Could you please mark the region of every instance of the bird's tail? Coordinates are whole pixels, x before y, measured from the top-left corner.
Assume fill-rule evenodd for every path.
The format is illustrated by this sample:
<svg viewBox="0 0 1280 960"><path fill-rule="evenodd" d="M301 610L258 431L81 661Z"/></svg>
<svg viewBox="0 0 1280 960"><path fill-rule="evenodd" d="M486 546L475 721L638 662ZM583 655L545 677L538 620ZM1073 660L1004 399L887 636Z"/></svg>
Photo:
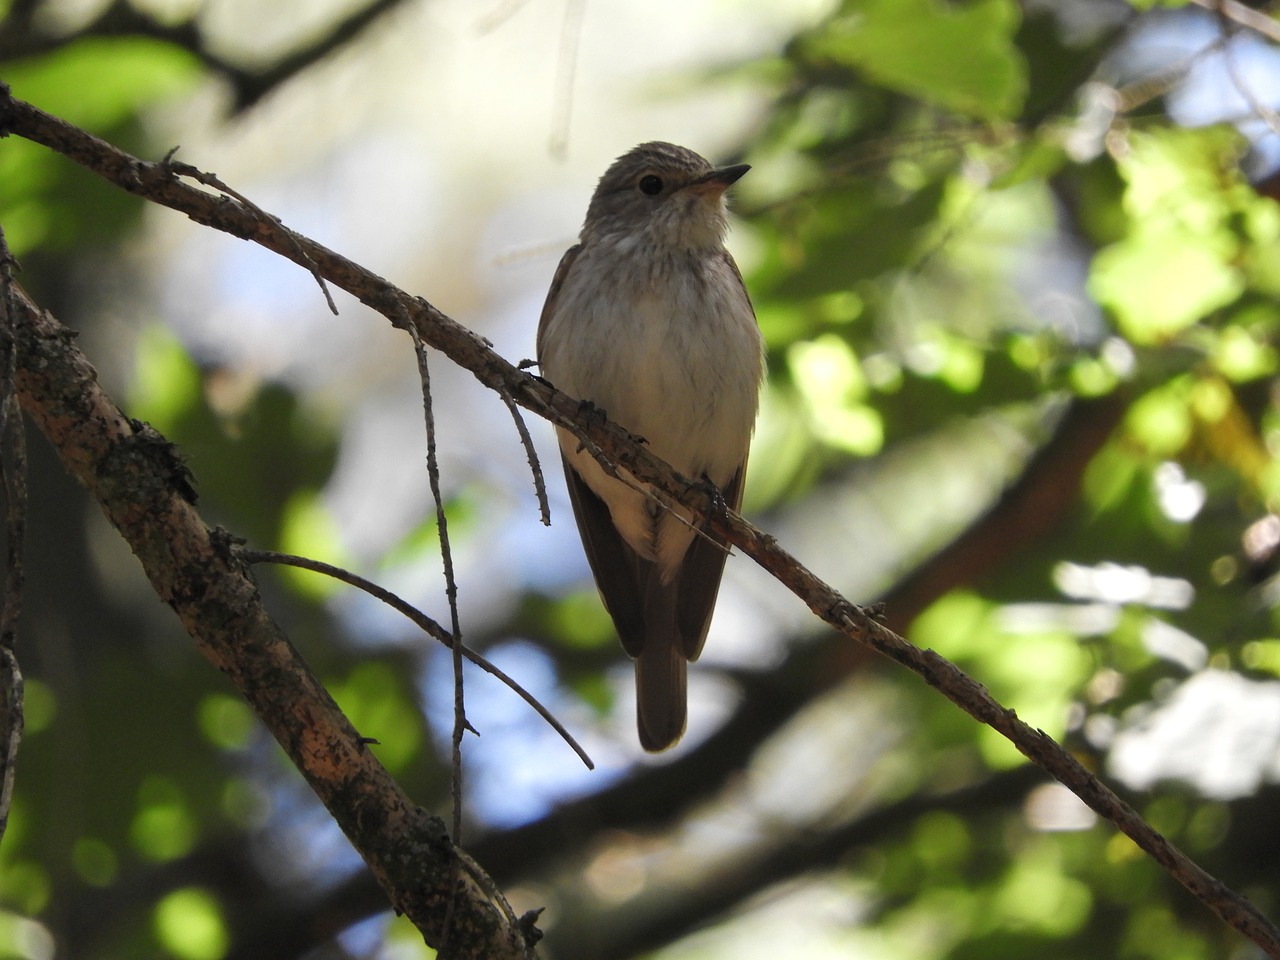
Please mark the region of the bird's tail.
<svg viewBox="0 0 1280 960"><path fill-rule="evenodd" d="M686 723L686 660L677 635L672 630L660 635L649 633L636 663L637 719L640 742L646 751L655 752L667 749L682 736Z"/></svg>

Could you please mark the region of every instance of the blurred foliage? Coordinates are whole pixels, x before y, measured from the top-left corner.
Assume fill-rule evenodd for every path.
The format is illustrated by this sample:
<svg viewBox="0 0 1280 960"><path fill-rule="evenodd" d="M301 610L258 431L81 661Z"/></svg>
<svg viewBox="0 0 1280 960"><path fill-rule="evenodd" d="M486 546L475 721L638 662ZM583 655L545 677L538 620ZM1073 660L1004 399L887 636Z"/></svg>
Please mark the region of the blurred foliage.
<svg viewBox="0 0 1280 960"><path fill-rule="evenodd" d="M763 65L770 104L744 153L757 170L740 185L737 210L756 256L749 278L771 365L747 499L767 529L792 533L838 570L850 553L887 600L891 625L948 657L1122 788L1166 835L1273 916L1280 908L1274 805L1280 743L1278 312L1280 211L1266 184L1259 129L1228 107L1194 127L1173 122L1167 108L1244 33L1201 12L1109 3L1017 4L1009 0L842 0ZM869 668L829 637L777 636L766 665L723 670L729 716L689 766L635 766L581 785L537 747L481 770L472 812L483 825L497 796L547 813L587 793L549 841L489 824L486 868L548 910L547 957L637 956L700 927L672 956L751 956L738 939L769 893L829 894L854 909L806 927L789 955L946 958L1239 958L1248 950L1124 838L1051 786L1017 778L1023 758L912 677ZM240 702L180 639L154 598L120 587L110 570L127 562L51 464L36 456L26 635L27 727L12 821L0 852L0 956L214 958L418 954L414 933L379 910L352 858ZM127 409L177 442L197 480L204 516L261 546L343 562L343 538L325 504L347 425L296 387L201 361L173 330L139 329ZM419 642L353 616L331 583L296 572L261 575L271 606L384 762L426 806L448 796L437 679ZM33 291L69 322L92 327L102 307L70 282L139 230L141 204L13 136L0 143L0 223ZM175 42L116 36L76 37L0 69L15 93L128 149L147 145L147 110L189 95L215 69ZM519 651L518 674L609 742L605 719L618 710L610 625L590 592L526 584L478 641ZM840 697L848 674L871 675L888 707L849 737L827 710L853 713L864 700ZM389 575L439 556L427 517L386 558ZM483 533L483 510L461 496L450 504L461 549ZM728 863L694 853L710 834L738 839L755 829L755 844ZM1192 53L1153 65L1135 52L1145 30ZM930 510L959 484L967 510L937 521ZM770 857L792 828L810 859ZM782 753L804 768L797 780L770 779ZM969 441L984 428L1005 456ZM1203 681L1233 683L1213 702ZM1191 44L1207 23L1221 42ZM1032 507L1002 526L1014 502ZM1272 89L1280 55L1268 46Z"/></svg>
<svg viewBox="0 0 1280 960"><path fill-rule="evenodd" d="M201 73L193 55L170 44L142 38L86 38L39 57L5 64L3 79L21 97L128 150L141 148L146 141L140 125L144 110L159 101L175 99L192 90ZM143 207L142 202L104 183L100 178L32 143L13 138L0 153L0 217L11 252L20 259L29 253L76 252L117 241Z"/></svg>

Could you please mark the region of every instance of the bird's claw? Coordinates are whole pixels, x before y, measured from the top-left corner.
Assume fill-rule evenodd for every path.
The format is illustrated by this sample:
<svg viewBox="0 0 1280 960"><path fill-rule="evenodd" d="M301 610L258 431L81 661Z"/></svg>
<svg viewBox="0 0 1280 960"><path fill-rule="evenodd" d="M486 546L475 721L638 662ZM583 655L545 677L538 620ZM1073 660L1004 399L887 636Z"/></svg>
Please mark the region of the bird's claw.
<svg viewBox="0 0 1280 960"><path fill-rule="evenodd" d="M580 400L578 407L578 416L588 420L597 420L602 423L607 421L607 415L605 411L589 400Z"/></svg>
<svg viewBox="0 0 1280 960"><path fill-rule="evenodd" d="M717 519L722 519L727 515L728 506L721 490L705 474L692 485L707 495L708 503L707 517Z"/></svg>

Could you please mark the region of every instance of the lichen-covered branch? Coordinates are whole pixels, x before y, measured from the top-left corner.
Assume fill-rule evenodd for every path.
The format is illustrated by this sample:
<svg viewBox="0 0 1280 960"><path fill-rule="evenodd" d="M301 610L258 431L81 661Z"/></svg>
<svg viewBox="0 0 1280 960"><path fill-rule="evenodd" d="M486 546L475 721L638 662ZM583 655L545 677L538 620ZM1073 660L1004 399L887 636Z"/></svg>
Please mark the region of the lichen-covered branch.
<svg viewBox="0 0 1280 960"><path fill-rule="evenodd" d="M525 936L480 870L451 844L444 824L414 804L376 758L266 610L245 564L236 555L232 536L206 527L195 507L185 468L170 444L153 429L126 416L98 385L93 367L75 345L74 334L36 306L15 283L0 299L0 323L13 331L17 353L16 387L20 404L56 450L65 468L88 490L135 553L158 595L174 610L204 656L231 679L353 843L397 910L407 915L432 946L451 958L526 960L533 955Z"/></svg>

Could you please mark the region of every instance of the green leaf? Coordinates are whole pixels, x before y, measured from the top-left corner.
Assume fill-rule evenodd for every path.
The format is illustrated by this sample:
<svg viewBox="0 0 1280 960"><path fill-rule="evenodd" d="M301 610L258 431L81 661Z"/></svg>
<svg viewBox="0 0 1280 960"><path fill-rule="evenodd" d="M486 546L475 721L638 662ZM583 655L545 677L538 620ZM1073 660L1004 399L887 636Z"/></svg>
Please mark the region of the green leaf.
<svg viewBox="0 0 1280 960"><path fill-rule="evenodd" d="M130 828L130 836L136 850L143 858L155 862L170 861L189 853L198 839L199 825L190 804L180 788L168 777L153 775L145 780L139 789L138 806Z"/></svg>
<svg viewBox="0 0 1280 960"><path fill-rule="evenodd" d="M199 62L193 55L172 44L144 38L95 38L80 40L41 57L7 65L5 78L16 95L63 119L95 131L120 124L148 104L187 93L201 74Z"/></svg>
<svg viewBox="0 0 1280 960"><path fill-rule="evenodd" d="M1126 184L1123 207L1129 218L1127 236L1098 253L1091 267L1088 289L1098 302L1112 311L1123 334L1139 344L1160 344L1234 301L1245 291L1246 277L1239 265L1242 245L1238 229L1257 200L1242 181L1237 166L1238 138L1231 130L1214 128L1193 131L1166 130L1130 135L1129 150L1119 167Z"/></svg>
<svg viewBox="0 0 1280 960"><path fill-rule="evenodd" d="M156 904L154 918L155 933L168 952L181 960L216 960L226 954L229 938L221 906L215 896L203 889L188 887L168 894Z"/></svg>
<svg viewBox="0 0 1280 960"><path fill-rule="evenodd" d="M880 450L884 439L883 423L879 414L872 408L860 402L867 392L867 384L857 357L846 342L834 334L828 334L811 341L796 342L787 353L793 380L807 404L813 429L825 442L858 455L872 455Z"/></svg>
<svg viewBox="0 0 1280 960"><path fill-rule="evenodd" d="M765 279L756 287L762 297L789 301L855 291L857 282L900 268L904 261L910 260L920 246L922 235L936 222L946 189L945 181L932 182L899 201L891 202L878 195L876 185L867 180L842 183L818 196L811 208L805 211L804 243L791 251L792 262L776 270L773 286Z"/></svg>
<svg viewBox="0 0 1280 960"><path fill-rule="evenodd" d="M131 414L150 423L163 434L169 435L176 432L182 419L202 403L202 387L199 368L180 341L169 331L156 325L142 329L138 336L135 358L134 377L129 389L129 408Z"/></svg>
<svg viewBox="0 0 1280 960"><path fill-rule="evenodd" d="M1233 246L1224 234L1195 235L1166 232L1145 232L1104 249L1093 260L1088 287L1091 294L1114 313L1121 332L1138 344L1154 344L1167 340L1211 312L1235 301L1245 289L1241 272L1228 263Z"/></svg>
<svg viewBox="0 0 1280 960"><path fill-rule="evenodd" d="M558 602L549 610L551 631L556 638L567 646L578 649L595 649L608 648L614 641L615 637L611 622L595 591L580 591L566 597Z"/></svg>
<svg viewBox="0 0 1280 960"><path fill-rule="evenodd" d="M1021 19L1016 5L1008 0L985 0L964 4L945 4L936 0L861 0L846 6L846 14L833 21L825 32L811 39L815 52L861 72L884 86L964 114L992 120L1012 118L1019 113L1027 93L1027 68L1013 41Z"/></svg>
<svg viewBox="0 0 1280 960"><path fill-rule="evenodd" d="M374 748L380 761L391 771L401 771L415 756L421 745L421 715L412 698L412 692L406 688L405 673L401 665L383 661L369 661L357 665L345 679L330 681L328 686L335 700L361 734L379 741Z"/></svg>
<svg viewBox="0 0 1280 960"><path fill-rule="evenodd" d="M1146 393L1133 403L1126 417L1126 427L1132 437L1154 457L1172 457L1182 451L1192 438L1193 422L1189 405L1190 383L1184 378L1179 378Z"/></svg>

